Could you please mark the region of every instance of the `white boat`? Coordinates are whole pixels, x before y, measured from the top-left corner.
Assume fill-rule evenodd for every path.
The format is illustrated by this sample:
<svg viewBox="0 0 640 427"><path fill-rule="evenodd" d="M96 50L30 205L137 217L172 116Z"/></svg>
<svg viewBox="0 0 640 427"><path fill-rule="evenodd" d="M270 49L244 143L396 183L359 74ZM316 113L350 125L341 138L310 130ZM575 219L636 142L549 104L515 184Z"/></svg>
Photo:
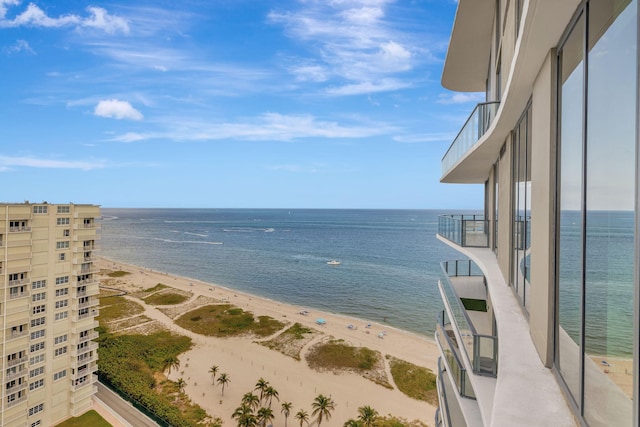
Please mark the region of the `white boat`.
<svg viewBox="0 0 640 427"><path fill-rule="evenodd" d="M327 262L328 265L341 265L341 262L336 260L332 260Z"/></svg>

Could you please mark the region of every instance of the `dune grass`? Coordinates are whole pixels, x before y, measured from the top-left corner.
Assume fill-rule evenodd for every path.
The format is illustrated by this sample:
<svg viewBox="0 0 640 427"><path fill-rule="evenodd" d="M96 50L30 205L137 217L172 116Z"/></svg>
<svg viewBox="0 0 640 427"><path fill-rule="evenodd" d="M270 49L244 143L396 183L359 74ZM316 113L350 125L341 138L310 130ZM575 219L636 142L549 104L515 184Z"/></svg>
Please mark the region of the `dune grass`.
<svg viewBox="0 0 640 427"><path fill-rule="evenodd" d="M259 316L256 320L251 312L247 312L230 304L218 304L214 305L208 305L197 308L182 315L175 320L175 323L184 328L196 333L208 336L225 337L252 334L259 337L265 337L273 334L284 327L283 323L268 316Z"/></svg>
<svg viewBox="0 0 640 427"><path fill-rule="evenodd" d="M131 274L131 273L125 271L119 270L115 271L112 271L108 273L107 272L107 276L113 278L117 278L125 276Z"/></svg>
<svg viewBox="0 0 640 427"><path fill-rule="evenodd" d="M143 299L147 304L154 305L175 305L180 304L184 302L189 299L189 296L179 293L172 292L161 292L155 293Z"/></svg>
<svg viewBox="0 0 640 427"><path fill-rule="evenodd" d="M100 299L100 311L97 320L102 323L105 322L110 322L122 318L134 316L144 312L144 308L135 302L126 299L120 296L108 296Z"/></svg>
<svg viewBox="0 0 640 427"><path fill-rule="evenodd" d="M399 359L388 356L390 368L393 379L399 390L409 397L419 400L425 401L437 407L438 403L436 385L436 375L430 370Z"/></svg>
<svg viewBox="0 0 640 427"><path fill-rule="evenodd" d="M306 357L309 366L315 369L350 369L364 371L373 369L379 360L379 353L366 347L353 347L348 345L341 340L329 340L331 341L314 346L309 352Z"/></svg>

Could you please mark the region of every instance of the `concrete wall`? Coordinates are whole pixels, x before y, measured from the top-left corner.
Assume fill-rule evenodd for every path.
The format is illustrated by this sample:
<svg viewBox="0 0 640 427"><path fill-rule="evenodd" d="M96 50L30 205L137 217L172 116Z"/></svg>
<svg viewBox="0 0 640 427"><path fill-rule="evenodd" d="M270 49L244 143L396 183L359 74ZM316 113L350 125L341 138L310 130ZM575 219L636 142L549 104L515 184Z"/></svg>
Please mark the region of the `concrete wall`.
<svg viewBox="0 0 640 427"><path fill-rule="evenodd" d="M532 158L531 162L532 174L531 275L530 303L529 318L531 335L535 346L544 365L550 367L553 362L553 323L555 302L554 287L554 264L555 210L554 202L555 184L555 158L556 124L555 93L554 87L556 55L553 49L548 55L534 83L532 102Z"/></svg>

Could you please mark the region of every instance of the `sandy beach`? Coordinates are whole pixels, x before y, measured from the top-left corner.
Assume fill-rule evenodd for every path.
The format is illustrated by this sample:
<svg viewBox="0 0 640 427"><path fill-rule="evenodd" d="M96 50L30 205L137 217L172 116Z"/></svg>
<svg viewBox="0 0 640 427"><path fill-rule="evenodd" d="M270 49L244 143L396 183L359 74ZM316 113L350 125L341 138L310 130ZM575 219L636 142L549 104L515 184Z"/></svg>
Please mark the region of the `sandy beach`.
<svg viewBox="0 0 640 427"><path fill-rule="evenodd" d="M175 325L172 318L163 312L162 307L147 305L139 299L134 299L146 309L142 315L177 333L192 337L194 347L180 357L180 368L169 375L172 380L183 378L187 384L185 390L193 400L210 414L221 417L227 426L236 425L230 414L239 406L243 394L253 390L258 379L262 377L278 390L280 402L289 401L294 404L288 422L292 425L299 425L292 417L301 408L311 414L311 403L318 394L329 396L337 403L330 420L322 422L322 426L341 426L348 418L357 418L357 408L366 405L373 407L382 415L389 414L411 420L417 419L432 425L436 407L408 397L396 389L390 374L388 360L383 356L388 381L393 385L393 389L383 387L355 373L318 372L308 367L304 359L305 351L313 344L328 337L344 340L354 346L363 346L378 351L384 356L391 356L436 371L438 351L435 343L424 337L381 324L273 301L216 285L101 258L96 264L103 270L122 270L131 274L107 281L114 287L130 292L134 292L150 288L160 283L189 293L189 300L176 307L188 311L205 298L228 302L258 316L267 315L288 324L298 323L321 332L302 348L300 361L259 344L251 337L217 338L198 335ZM219 373L226 372L231 379L222 396L221 386L212 384L209 368L213 365L219 366ZM280 404L274 401L273 408L275 416L273 426L284 425L284 417L280 411ZM327 321L324 325L315 324L318 317ZM143 324L132 328L143 328Z"/></svg>

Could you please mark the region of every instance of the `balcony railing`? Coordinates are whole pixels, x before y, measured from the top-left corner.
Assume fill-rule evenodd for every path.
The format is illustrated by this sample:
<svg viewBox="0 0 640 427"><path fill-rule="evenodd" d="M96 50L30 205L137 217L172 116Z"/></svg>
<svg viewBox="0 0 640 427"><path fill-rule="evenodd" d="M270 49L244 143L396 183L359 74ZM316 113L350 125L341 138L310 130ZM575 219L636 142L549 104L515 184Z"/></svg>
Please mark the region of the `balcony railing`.
<svg viewBox="0 0 640 427"><path fill-rule="evenodd" d="M468 374L459 356L460 350L453 334L448 334L451 332L450 322L445 321L445 313L443 312L438 315L438 321L435 334L436 340L440 346L444 355L448 370L450 373L461 396L475 399L475 394L473 389L469 380Z"/></svg>
<svg viewBox="0 0 640 427"><path fill-rule="evenodd" d="M452 427L450 414L449 407L447 399L446 388L444 383L444 379L443 375L445 375L443 368L443 362L441 357L439 357L437 362L438 368L437 387L439 399L439 406L436 412L435 419L436 427Z"/></svg>
<svg viewBox="0 0 640 427"><path fill-rule="evenodd" d="M442 174L445 175L485 133L489 128L495 117L499 106L499 102L486 102L477 105L452 143L442 160Z"/></svg>
<svg viewBox="0 0 640 427"><path fill-rule="evenodd" d="M481 280L486 288L486 280L477 266L469 260L458 260L440 263L443 273L440 283L441 290L445 296L446 302L451 312L452 324L457 330L462 340L462 346L471 364L474 373L493 377L497 376L498 348L498 337L496 336L478 333L452 283L452 278L475 278ZM467 281L473 284L473 280Z"/></svg>
<svg viewBox="0 0 640 427"><path fill-rule="evenodd" d="M485 219L483 215L440 215L438 223L438 234L447 239L463 247L488 247L488 242L489 222Z"/></svg>
<svg viewBox="0 0 640 427"><path fill-rule="evenodd" d="M31 231L31 227L29 226L15 226L9 228L9 232L29 232Z"/></svg>
<svg viewBox="0 0 640 427"><path fill-rule="evenodd" d="M11 359L8 359L6 363L6 367L12 367L18 365L27 361L28 359L28 357L27 356L23 356L23 357Z"/></svg>

